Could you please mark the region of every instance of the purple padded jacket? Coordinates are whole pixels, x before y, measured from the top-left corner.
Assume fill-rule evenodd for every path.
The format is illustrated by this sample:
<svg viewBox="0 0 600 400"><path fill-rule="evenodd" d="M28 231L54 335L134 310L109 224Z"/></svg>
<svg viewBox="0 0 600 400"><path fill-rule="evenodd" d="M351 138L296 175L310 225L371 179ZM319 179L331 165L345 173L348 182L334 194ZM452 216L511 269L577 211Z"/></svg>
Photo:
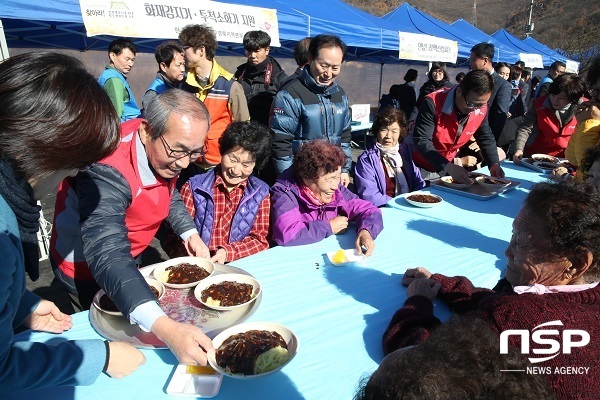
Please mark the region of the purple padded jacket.
<svg viewBox="0 0 600 400"><path fill-rule="evenodd" d="M305 198L293 174L293 166L281 174L271 189L271 216L272 238L278 245L300 245L314 243L332 235L332 231L329 220L338 216L347 216L349 221L354 222L357 234L361 229L366 229L374 240L383 228L383 223L381 211L370 203L361 199L340 184L331 203L320 206L315 205Z"/></svg>
<svg viewBox="0 0 600 400"><path fill-rule="evenodd" d="M372 203L378 207L383 206L392 198L386 194L386 185L384 172L379 149L373 145L371 148L363 152L358 158L355 168L355 174L354 181L359 197ZM403 143L400 147L400 154L403 161L403 165L402 169L407 180L410 192L424 188L426 185L420 174L420 170L413 163L412 156L407 144Z"/></svg>

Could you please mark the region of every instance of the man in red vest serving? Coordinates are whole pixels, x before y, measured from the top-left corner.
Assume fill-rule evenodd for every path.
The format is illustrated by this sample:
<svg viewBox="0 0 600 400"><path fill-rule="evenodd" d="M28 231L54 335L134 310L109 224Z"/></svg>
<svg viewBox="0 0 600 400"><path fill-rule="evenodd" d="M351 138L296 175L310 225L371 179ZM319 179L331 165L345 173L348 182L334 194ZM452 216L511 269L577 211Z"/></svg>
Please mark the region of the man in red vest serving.
<svg viewBox="0 0 600 400"><path fill-rule="evenodd" d="M470 71L460 84L451 88L434 92L427 96L421 105L414 129L413 140L416 148L413 157L415 164L430 174L431 178L441 175L451 175L454 181L461 183L466 183L470 182L467 172L455 158L459 149L473 137L476 141L489 168L491 176L504 177L504 173L499 163L499 159L495 140L487 121L487 103L494 89L493 79L490 74L484 71Z"/></svg>
<svg viewBox="0 0 600 400"><path fill-rule="evenodd" d="M169 346L181 363L206 365L206 352L213 349L210 339L196 326L175 321L166 316L136 265L135 259L149 245L163 220L168 222L182 240L189 254L208 258L209 252L197 232L193 221L184 206L175 185L179 172L204 154L206 134L209 128L209 114L205 106L191 94L178 89L172 89L153 97L145 109L145 118L127 121L121 125L121 143L113 154L80 172L76 177L63 181L57 195L54 224L51 241L51 262L56 276L67 288L76 306L82 309L89 309L94 294L102 287L126 318L140 326L143 330L150 331Z"/></svg>

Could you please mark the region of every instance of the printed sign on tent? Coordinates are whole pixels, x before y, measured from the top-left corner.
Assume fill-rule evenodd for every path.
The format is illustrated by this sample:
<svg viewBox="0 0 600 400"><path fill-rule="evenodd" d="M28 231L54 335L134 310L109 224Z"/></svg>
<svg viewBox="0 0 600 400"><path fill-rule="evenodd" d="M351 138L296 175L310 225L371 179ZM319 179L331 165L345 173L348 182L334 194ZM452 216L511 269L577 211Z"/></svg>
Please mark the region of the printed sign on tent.
<svg viewBox="0 0 600 400"><path fill-rule="evenodd" d="M569 59L568 58L565 62L566 66L566 71L572 73L578 73L579 71L579 62L574 61Z"/></svg>
<svg viewBox="0 0 600 400"><path fill-rule="evenodd" d="M280 47L279 32L276 10L232 4L221 3L213 1L181 0L166 2L155 2L151 0L80 0L80 4L83 20L88 36L103 35L167 39L176 39L179 33L184 26L191 24L204 24L209 25L215 30L218 41L237 43L242 43L244 34L251 30L264 30L271 36L271 46Z"/></svg>
<svg viewBox="0 0 600 400"><path fill-rule="evenodd" d="M439 61L452 63L456 63L458 52L458 45L456 41L436 37L428 35L399 32L399 58L407 60L434 61Z"/></svg>
<svg viewBox="0 0 600 400"><path fill-rule="evenodd" d="M543 64L542 57L540 54L530 53L519 53L520 61L526 62L525 63L526 68L527 67L534 68L544 68Z"/></svg>

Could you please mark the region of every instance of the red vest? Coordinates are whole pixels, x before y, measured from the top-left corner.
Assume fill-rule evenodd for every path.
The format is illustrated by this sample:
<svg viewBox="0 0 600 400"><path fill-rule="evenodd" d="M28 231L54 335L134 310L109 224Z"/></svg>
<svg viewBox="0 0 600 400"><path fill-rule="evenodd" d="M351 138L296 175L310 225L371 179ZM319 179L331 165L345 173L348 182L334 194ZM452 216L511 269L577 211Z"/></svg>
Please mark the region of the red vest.
<svg viewBox="0 0 600 400"><path fill-rule="evenodd" d="M573 133L577 124L577 121L574 115L564 126L560 127L560 122L555 114L555 110L545 107L544 102L548 95L544 95L535 99L534 104L537 115L537 123L538 133L533 142L529 145L525 145L524 154L529 155L538 153L545 154L557 157L564 157L564 152Z"/></svg>
<svg viewBox="0 0 600 400"><path fill-rule="evenodd" d="M130 251L132 256L136 257L150 244L163 220L167 218L176 179L169 182L154 174L155 182L144 186L140 174L137 158L137 151L136 142L141 119L133 119L121 124L121 143L115 152L97 163L111 166L118 170L125 178L131 189L132 201L125 213L124 220L127 230L127 236L131 246ZM66 179L61 183L57 196L54 221L51 240L51 253L54 260L63 273L70 277L87 280L93 279L83 255L81 235L79 221L78 199L77 194L71 185L71 179Z"/></svg>
<svg viewBox="0 0 600 400"><path fill-rule="evenodd" d="M454 104L446 104L446 102L453 101L453 97L448 96L454 89L445 89L447 90L437 91L432 93L427 96L433 100L436 118L436 127L432 139L435 149L445 158L450 162L452 162L458 151L473 136L484 120L487 112L487 105L478 110L471 112L461 134L457 140L456 135L458 131L458 120L456 112L454 110ZM421 167L430 171L434 171L434 169L424 157L416 150L413 154L413 160L417 166ZM441 110L448 109L452 110L449 115Z"/></svg>

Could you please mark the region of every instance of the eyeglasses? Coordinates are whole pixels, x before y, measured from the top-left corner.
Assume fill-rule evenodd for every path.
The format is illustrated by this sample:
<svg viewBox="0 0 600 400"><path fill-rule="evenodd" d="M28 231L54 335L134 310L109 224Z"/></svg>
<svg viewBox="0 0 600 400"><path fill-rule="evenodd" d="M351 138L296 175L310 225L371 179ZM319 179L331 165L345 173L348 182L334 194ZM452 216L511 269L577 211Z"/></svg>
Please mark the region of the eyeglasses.
<svg viewBox="0 0 600 400"><path fill-rule="evenodd" d="M173 151L162 135L159 136L167 151L168 156L173 158L180 159L186 156L189 156L191 161L193 161L205 155L208 150L205 143L201 151L196 151L174 150Z"/></svg>
<svg viewBox="0 0 600 400"><path fill-rule="evenodd" d="M473 111L477 109L480 109L487 105L487 103L474 103L469 101L468 102L463 92L462 96L465 102L466 106L466 107L469 111Z"/></svg>

